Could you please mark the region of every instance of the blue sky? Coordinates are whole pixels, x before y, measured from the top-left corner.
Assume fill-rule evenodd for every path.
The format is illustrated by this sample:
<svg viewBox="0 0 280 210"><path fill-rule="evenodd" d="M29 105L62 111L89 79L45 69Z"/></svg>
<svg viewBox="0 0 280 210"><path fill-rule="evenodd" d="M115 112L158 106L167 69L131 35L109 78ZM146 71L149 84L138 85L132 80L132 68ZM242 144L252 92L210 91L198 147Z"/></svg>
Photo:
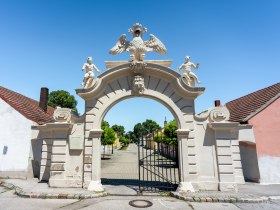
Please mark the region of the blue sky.
<svg viewBox="0 0 280 210"><path fill-rule="evenodd" d="M214 99L219 99L224 103L249 93L279 82L280 76L280 11L280 1L274 0L250 0L176 1L161 0L121 1L89 1L81 0L25 1L1 0L0 5L0 85L16 91L34 99L38 99L40 88L44 86L48 87L51 91L61 89L66 90L75 96L75 89L80 87L83 76L81 68L87 57L91 55L95 64L101 71L105 71L105 60L128 60L130 55L126 54L114 56L108 54L108 50L114 45L118 37L125 32L130 39L127 31L134 23L139 22L149 30L143 37L147 40L149 33L155 34L165 45L168 51L167 55L158 55L154 53L148 53L146 59L169 59L173 60L172 68L176 68L183 62L186 55L190 55L193 61L201 64L199 69L196 73L207 91L195 101L196 113L213 106ZM165 115L169 121L173 118L169 111L159 103L146 99L137 98L124 101L114 106L104 118L112 124L123 124L129 131L136 122L141 122L150 117L162 125ZM77 96L79 113L84 113L84 102Z"/></svg>

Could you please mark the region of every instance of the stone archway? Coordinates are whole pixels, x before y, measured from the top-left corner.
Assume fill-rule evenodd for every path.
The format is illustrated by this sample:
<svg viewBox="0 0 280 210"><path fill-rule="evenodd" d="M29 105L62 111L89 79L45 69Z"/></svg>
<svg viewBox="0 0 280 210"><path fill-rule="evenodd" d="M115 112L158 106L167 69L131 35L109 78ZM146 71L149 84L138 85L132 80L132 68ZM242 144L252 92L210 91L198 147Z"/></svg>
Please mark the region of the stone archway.
<svg viewBox="0 0 280 210"><path fill-rule="evenodd" d="M76 89L77 94L85 100L85 128L84 135L85 139L84 146L84 165L83 186L95 191L102 191L101 178L100 138L102 133L101 127L101 123L108 110L117 103L125 99L135 97L146 97L157 101L169 109L175 118L178 124L178 129L179 165L181 180L181 186L188 186L189 176L187 144L189 138L193 138L191 133L194 129L194 99L204 92L204 88L198 87L190 87L181 81L180 75L166 66L169 61L147 61L143 62L107 62L107 66L112 67L97 78L91 88L85 89ZM192 177L196 175L192 170Z"/></svg>

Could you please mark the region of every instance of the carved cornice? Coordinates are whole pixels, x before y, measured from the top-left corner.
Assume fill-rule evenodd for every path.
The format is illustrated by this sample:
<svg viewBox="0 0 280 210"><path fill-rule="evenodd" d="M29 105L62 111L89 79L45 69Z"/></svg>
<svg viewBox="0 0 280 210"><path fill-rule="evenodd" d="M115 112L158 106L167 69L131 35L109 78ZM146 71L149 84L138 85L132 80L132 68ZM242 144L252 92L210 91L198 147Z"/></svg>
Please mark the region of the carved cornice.
<svg viewBox="0 0 280 210"><path fill-rule="evenodd" d="M100 138L103 132L103 130L101 129L91 129L89 132L89 138Z"/></svg>
<svg viewBox="0 0 280 210"><path fill-rule="evenodd" d="M237 122L225 122L221 123L217 122L211 122L213 123L208 123L208 126L212 129L217 131L218 130L227 130L231 131L241 128L239 123Z"/></svg>
<svg viewBox="0 0 280 210"><path fill-rule="evenodd" d="M175 89L183 96L188 97L195 98L203 93L205 89L204 87L190 87L186 85L180 81L180 74L167 67L154 63L150 63L145 61L146 66L143 75L152 75L161 79L171 82ZM81 97L85 99L93 97L95 95L101 94L101 92L106 84L107 81L111 81L115 78L119 78L127 76L132 76L134 72L131 71L131 62L128 62L112 68L99 75L95 86L87 89L76 89L76 93ZM141 65L143 64L138 64Z"/></svg>
<svg viewBox="0 0 280 210"><path fill-rule="evenodd" d="M184 136L184 137L189 135L190 130L186 129L179 129L175 131L178 137L183 136Z"/></svg>
<svg viewBox="0 0 280 210"><path fill-rule="evenodd" d="M33 128L37 128L39 130L43 132L56 131L61 131L65 132L66 130L67 134L70 134L74 124L72 123L47 123L47 124L35 126L33 126Z"/></svg>

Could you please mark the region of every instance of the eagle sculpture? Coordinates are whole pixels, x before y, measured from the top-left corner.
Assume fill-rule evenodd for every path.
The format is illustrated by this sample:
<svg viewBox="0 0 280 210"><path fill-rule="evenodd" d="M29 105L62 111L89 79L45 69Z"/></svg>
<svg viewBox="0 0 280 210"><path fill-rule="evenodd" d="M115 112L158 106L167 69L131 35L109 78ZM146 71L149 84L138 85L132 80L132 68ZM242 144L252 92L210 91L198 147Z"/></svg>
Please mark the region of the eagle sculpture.
<svg viewBox="0 0 280 210"><path fill-rule="evenodd" d="M150 34L150 40L148 41L144 41L142 40L142 36L146 31L147 33L147 28L142 27L142 25L138 23L137 23L133 25L133 29L129 29L128 31L132 34L133 38L131 41L127 41L126 38L126 34L122 34L115 45L112 49L110 49L109 53L115 55L115 54L119 54L125 52L129 52L130 54L131 61L143 61L145 56L145 52L149 52L154 51L160 54L166 54L167 51L164 45L157 37L152 34Z"/></svg>

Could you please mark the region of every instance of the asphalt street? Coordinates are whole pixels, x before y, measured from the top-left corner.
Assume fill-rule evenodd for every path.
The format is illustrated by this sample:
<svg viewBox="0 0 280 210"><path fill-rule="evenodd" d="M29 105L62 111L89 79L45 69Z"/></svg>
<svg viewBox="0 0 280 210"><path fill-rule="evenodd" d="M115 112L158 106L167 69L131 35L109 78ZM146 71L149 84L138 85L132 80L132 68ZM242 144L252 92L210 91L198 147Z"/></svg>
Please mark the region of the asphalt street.
<svg viewBox="0 0 280 210"><path fill-rule="evenodd" d="M103 210L115 210L138 209L141 207L148 206L144 209L154 210L152 209L158 209L162 210L169 209L200 210L261 210L265 209L270 210L280 210L280 200L274 200L264 203L217 203L195 202L188 202L171 197L155 196L150 195L142 196L137 196L132 182L131 186L123 185L121 180L127 181L127 179L136 180L138 175L136 161L137 163L137 151L136 145L132 145L125 151L116 151L114 155L102 161L102 179L112 180L114 178L118 180L118 184L108 185L104 184L105 190L114 195L103 197L82 200L72 199L49 199L21 198L14 194L14 191L0 186L0 210L84 210L94 209ZM242 186L242 193L252 193L252 189L254 189L254 193L260 196L277 195L279 194L279 186L275 185L269 186L256 186L253 184L249 184ZM37 191L44 190L48 186L36 184L34 188L31 188L32 191ZM25 185L32 186L33 182L26 180ZM22 185L23 188L27 189L27 186ZM280 196L274 197L279 199ZM52 189L56 191L60 189Z"/></svg>
<svg viewBox="0 0 280 210"><path fill-rule="evenodd" d="M152 204L152 206L145 208L150 210L157 209L163 210L168 209L202 210L261 210L265 209L270 210L280 210L280 200L273 200L267 203L253 203L255 204L237 203L233 204L227 203L202 203L188 202L169 197L153 196L110 196L91 199L80 200L70 199L41 199L21 198L15 195L13 190L6 189L0 186L0 209L3 210L72 210L90 210L88 209L113 210L140 209L129 205L130 201L137 200L145 200L143 201L135 201L134 204L139 206L143 206L149 204L145 201L150 201Z"/></svg>

